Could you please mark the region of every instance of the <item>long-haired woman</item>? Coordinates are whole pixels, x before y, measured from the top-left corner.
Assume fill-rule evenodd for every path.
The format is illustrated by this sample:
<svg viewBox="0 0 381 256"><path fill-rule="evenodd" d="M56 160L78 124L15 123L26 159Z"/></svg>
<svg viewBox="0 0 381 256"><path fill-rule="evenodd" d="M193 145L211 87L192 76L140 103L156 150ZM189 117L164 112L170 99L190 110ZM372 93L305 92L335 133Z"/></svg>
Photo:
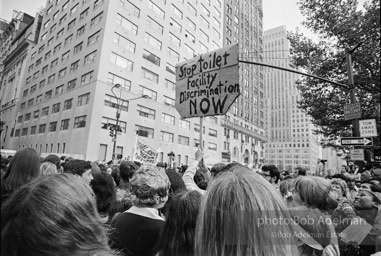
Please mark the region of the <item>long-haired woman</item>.
<svg viewBox="0 0 381 256"><path fill-rule="evenodd" d="M218 175L211 182L202 201L197 224L195 243L195 255L200 256L239 256L243 255L248 256L257 255L280 256L297 255L296 239L293 235L292 225L288 222L290 220L290 216L281 197L272 185L262 177L243 166L233 166L229 170ZM281 220L288 219L286 222L280 223Z"/></svg>
<svg viewBox="0 0 381 256"><path fill-rule="evenodd" d="M40 157L34 149L30 148L27 148L20 150L13 156L11 160L4 176L1 183L1 203L3 204L12 194L15 191L21 186L27 183L40 174Z"/></svg>
<svg viewBox="0 0 381 256"><path fill-rule="evenodd" d="M23 186L13 194L3 206L1 212L1 255L22 256L26 255L35 256L69 256L92 255L96 256L117 255L108 246L107 232L100 219L96 206L95 198L89 185L73 175L63 174L43 175Z"/></svg>
<svg viewBox="0 0 381 256"><path fill-rule="evenodd" d="M173 196L172 201L167 211L168 215L161 237L159 244L159 249L160 251L159 256L175 256L179 255L184 256L194 256L194 241L196 224L202 196L198 191L193 190L191 191L183 191Z"/></svg>

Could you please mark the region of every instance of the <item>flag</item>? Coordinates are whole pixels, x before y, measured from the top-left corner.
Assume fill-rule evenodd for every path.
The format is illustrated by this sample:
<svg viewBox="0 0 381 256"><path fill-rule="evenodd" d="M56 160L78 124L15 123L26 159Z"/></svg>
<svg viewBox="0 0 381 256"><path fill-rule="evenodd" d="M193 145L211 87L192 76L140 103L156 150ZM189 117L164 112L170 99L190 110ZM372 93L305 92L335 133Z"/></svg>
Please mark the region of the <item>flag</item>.
<svg viewBox="0 0 381 256"><path fill-rule="evenodd" d="M138 137L136 142L134 154L134 161L138 161L142 163L150 164L154 164L156 163L156 159L158 155L158 152L147 144L141 139Z"/></svg>

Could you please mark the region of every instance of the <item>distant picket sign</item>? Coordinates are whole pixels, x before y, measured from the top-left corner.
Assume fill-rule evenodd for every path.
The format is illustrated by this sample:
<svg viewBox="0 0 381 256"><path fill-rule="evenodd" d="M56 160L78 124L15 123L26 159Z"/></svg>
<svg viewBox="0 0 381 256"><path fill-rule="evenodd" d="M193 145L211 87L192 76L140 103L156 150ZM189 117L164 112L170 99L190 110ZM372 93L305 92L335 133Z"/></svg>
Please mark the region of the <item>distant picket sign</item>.
<svg viewBox="0 0 381 256"><path fill-rule="evenodd" d="M176 97L175 106L182 118L210 116L225 115L231 105L240 94L238 62L238 44L234 44L217 50L200 55L194 58L180 63L176 65Z"/></svg>

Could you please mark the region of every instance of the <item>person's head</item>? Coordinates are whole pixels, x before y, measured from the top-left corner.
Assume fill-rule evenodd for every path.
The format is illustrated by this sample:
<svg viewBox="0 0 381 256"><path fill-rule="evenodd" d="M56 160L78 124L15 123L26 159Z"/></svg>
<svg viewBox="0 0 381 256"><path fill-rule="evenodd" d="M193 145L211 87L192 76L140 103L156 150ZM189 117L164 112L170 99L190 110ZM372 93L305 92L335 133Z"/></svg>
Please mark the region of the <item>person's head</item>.
<svg viewBox="0 0 381 256"><path fill-rule="evenodd" d="M119 167L113 167L111 172L111 176L112 176L117 187L118 185L119 187L121 176L120 178L120 174L119 171L120 173Z"/></svg>
<svg viewBox="0 0 381 256"><path fill-rule="evenodd" d="M331 189L337 197L335 198L339 199L346 196L346 192L348 187L347 186L346 182L342 179L337 178L333 178L332 180L331 178Z"/></svg>
<svg viewBox="0 0 381 256"><path fill-rule="evenodd" d="M195 243L195 256L255 255L271 255L275 256L290 255L297 255L296 242L294 236L280 236L276 238L276 246L274 246L274 238L270 235L276 233L285 234L289 234L293 233L291 226L287 224L281 225L272 225L263 222L267 217L276 218L291 218L280 196L275 189L262 177L243 166L237 166L216 176L210 183L202 201L199 215L197 223Z"/></svg>
<svg viewBox="0 0 381 256"><path fill-rule="evenodd" d="M90 162L82 160L71 160L66 163L64 168L64 172L73 174L74 175L78 176L82 179L88 184L90 184L90 183L93 178L91 171L92 166L91 166Z"/></svg>
<svg viewBox="0 0 381 256"><path fill-rule="evenodd" d="M297 171L297 175L300 176L306 176L306 170L303 168L299 168Z"/></svg>
<svg viewBox="0 0 381 256"><path fill-rule="evenodd" d="M321 210L327 210L328 207L327 202L328 196L331 190L330 180L327 180L321 177L317 176L301 176L294 180L294 194L293 198L295 203L299 205L304 205L308 207L315 207Z"/></svg>
<svg viewBox="0 0 381 256"><path fill-rule="evenodd" d="M381 192L381 186L380 186L378 181L374 180L369 180L361 182L360 189L361 190L363 190L375 192Z"/></svg>
<svg viewBox="0 0 381 256"><path fill-rule="evenodd" d="M201 168L197 170L194 176L194 181L197 186L201 189L204 189L205 190L207 186L207 183L204 176L203 176L202 172L203 172L207 171L203 168Z"/></svg>
<svg viewBox="0 0 381 256"><path fill-rule="evenodd" d="M40 160L39 156L35 150L31 148L26 148L20 150L12 157L2 181L2 186L8 191L14 191L22 185L28 182L40 174Z"/></svg>
<svg viewBox="0 0 381 256"><path fill-rule="evenodd" d="M354 206L356 210L370 210L374 208L375 208L381 204L381 193L379 192L373 192L364 190L360 190L355 199L353 203L353 207ZM358 212L361 214L361 211Z"/></svg>
<svg viewBox="0 0 381 256"><path fill-rule="evenodd" d="M363 173L362 171L360 178L362 182L371 180L372 178L372 173L369 171L364 171Z"/></svg>
<svg viewBox="0 0 381 256"><path fill-rule="evenodd" d="M43 175L33 180L29 183L17 190L2 207L1 214L1 238L2 242L1 251L1 255L11 255L16 256L31 255L48 256L52 255L61 256L71 255L75 256L86 255L115 255L109 248L106 228L102 225L96 207L95 199L89 185L80 179L76 178L72 175L64 173L64 174Z"/></svg>
<svg viewBox="0 0 381 256"><path fill-rule="evenodd" d="M282 181L281 181L279 186L279 190L282 196L285 201L287 206L289 207L292 205L293 197L293 186L294 180L292 179L287 179Z"/></svg>
<svg viewBox="0 0 381 256"><path fill-rule="evenodd" d="M164 162L159 162L155 165L158 167L164 168L165 170L166 166Z"/></svg>
<svg viewBox="0 0 381 256"><path fill-rule="evenodd" d="M98 164L99 167L101 172L107 172L107 170L106 166L102 164Z"/></svg>
<svg viewBox="0 0 381 256"><path fill-rule="evenodd" d="M115 203L116 197L116 192L114 183L112 178L108 173L104 172L101 172L94 174L93 179L92 179L90 184L95 194L98 212L104 215L108 213L109 210L113 203Z"/></svg>
<svg viewBox="0 0 381 256"><path fill-rule="evenodd" d="M373 171L373 178L380 179L381 179L381 168L375 168Z"/></svg>
<svg viewBox="0 0 381 256"><path fill-rule="evenodd" d="M346 165L342 165L341 168L340 172L343 173L345 173L349 171L349 167Z"/></svg>
<svg viewBox="0 0 381 256"><path fill-rule="evenodd" d="M258 174L259 174L265 178L265 179L271 183L278 183L279 177L280 179L280 173L278 169L273 165L263 165L261 171L258 172Z"/></svg>
<svg viewBox="0 0 381 256"><path fill-rule="evenodd" d="M57 166L50 162L43 162L42 164L41 162L40 169L40 175L44 175L57 174L58 172L56 167Z"/></svg>
<svg viewBox="0 0 381 256"><path fill-rule="evenodd" d="M138 207L146 207L159 209L162 208L168 199L168 195L170 184L168 177L165 172L162 168L151 165L142 165L134 174L130 181L131 187L131 191L135 196L134 205Z"/></svg>
<svg viewBox="0 0 381 256"><path fill-rule="evenodd" d="M138 169L137 165L134 162L130 161L124 161L120 164L119 169L119 174L121 178L124 182L129 182L129 181L133 176L134 172Z"/></svg>
<svg viewBox="0 0 381 256"><path fill-rule="evenodd" d="M62 172L61 171L61 160L57 155L51 154L49 155L41 162L45 163L43 162L49 162L55 165L58 173Z"/></svg>
<svg viewBox="0 0 381 256"><path fill-rule="evenodd" d="M165 225L162 231L161 238L159 244L159 248L161 251L159 255L171 255L194 256L194 243L195 231L202 195L197 191L193 190L189 191L184 190L173 195L173 200L167 211L167 216Z"/></svg>
<svg viewBox="0 0 381 256"><path fill-rule="evenodd" d="M176 171L169 169L165 171L165 172L169 179L171 185L170 186L171 191L172 193L176 193L180 191L186 190L186 187L184 182L182 178Z"/></svg>
<svg viewBox="0 0 381 256"><path fill-rule="evenodd" d="M226 164L224 163L217 163L216 165L215 163L211 169L211 175L214 177L218 175L220 173L225 170Z"/></svg>

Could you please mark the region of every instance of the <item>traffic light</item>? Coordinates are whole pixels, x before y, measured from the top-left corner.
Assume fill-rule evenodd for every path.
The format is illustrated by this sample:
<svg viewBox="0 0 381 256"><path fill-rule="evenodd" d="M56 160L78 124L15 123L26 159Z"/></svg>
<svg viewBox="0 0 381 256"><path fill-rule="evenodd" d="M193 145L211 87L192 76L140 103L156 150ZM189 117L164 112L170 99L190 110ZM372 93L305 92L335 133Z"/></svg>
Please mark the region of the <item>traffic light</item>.
<svg viewBox="0 0 381 256"><path fill-rule="evenodd" d="M110 137L114 137L114 130L112 126L110 129Z"/></svg>

